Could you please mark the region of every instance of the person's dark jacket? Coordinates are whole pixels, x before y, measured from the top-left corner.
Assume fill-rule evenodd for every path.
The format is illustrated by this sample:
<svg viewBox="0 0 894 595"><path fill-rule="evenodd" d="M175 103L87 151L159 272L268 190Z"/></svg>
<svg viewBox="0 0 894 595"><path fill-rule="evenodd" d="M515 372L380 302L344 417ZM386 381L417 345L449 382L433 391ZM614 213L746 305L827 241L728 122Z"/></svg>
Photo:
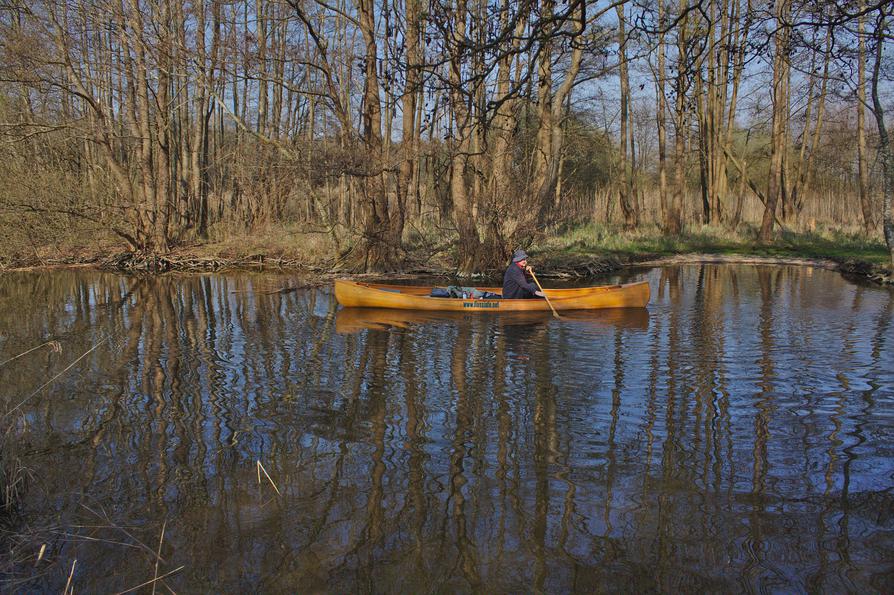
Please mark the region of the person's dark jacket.
<svg viewBox="0 0 894 595"><path fill-rule="evenodd" d="M511 263L506 271L504 275L503 288L502 295L503 299L521 299L534 298L538 288L535 284L528 281L523 269L515 263Z"/></svg>

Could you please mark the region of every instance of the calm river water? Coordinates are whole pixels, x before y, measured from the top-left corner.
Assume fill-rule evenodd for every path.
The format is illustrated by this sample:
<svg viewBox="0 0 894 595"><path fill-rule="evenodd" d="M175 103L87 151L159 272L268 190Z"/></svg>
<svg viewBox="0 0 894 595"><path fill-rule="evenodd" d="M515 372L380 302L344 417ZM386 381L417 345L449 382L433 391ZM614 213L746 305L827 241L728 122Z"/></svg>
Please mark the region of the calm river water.
<svg viewBox="0 0 894 595"><path fill-rule="evenodd" d="M31 477L12 531L3 532L0 544L18 562L3 565L6 589L62 591L74 564L72 583L77 592L116 592L167 574L157 592L302 592L759 591L893 592L894 583L894 291L851 284L835 273L806 268L704 265L639 271L653 288L649 310L595 312L556 321L547 314L523 317L484 313L439 317L382 312L338 311L329 288L274 293L295 279L267 274L137 277L91 272L24 273L0 275L0 362L54 338L62 352L45 347L0 367L0 411L22 405L3 420ZM35 390L94 348L45 389ZM161 561L155 556L163 526ZM45 542L44 560L34 563Z"/></svg>

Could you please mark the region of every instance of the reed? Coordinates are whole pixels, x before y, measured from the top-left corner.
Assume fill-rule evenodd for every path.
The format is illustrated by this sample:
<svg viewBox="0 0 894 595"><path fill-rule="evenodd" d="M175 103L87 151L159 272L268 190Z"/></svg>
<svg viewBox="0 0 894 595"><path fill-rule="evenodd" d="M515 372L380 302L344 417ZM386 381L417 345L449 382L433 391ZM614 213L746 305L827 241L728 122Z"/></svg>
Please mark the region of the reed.
<svg viewBox="0 0 894 595"><path fill-rule="evenodd" d="M73 576L77 561L77 559L74 559L71 568L65 587L63 591L63 595L68 595L69 593L73 593L73 588L72 584Z"/></svg>
<svg viewBox="0 0 894 595"><path fill-rule="evenodd" d="M50 348L53 353L62 353L62 348L60 342L55 340L51 340L27 350L0 363L0 367L2 367L9 363L16 360L45 346Z"/></svg>
<svg viewBox="0 0 894 595"><path fill-rule="evenodd" d="M13 450L8 440L4 439L0 447L0 487L2 487L2 501L0 501L0 525L3 521L7 521L21 501L29 471L23 464L20 458L13 454Z"/></svg>
<svg viewBox="0 0 894 595"><path fill-rule="evenodd" d="M259 460L257 460L258 480L259 486L261 482L261 478L260 475L262 471L276 492L277 494L281 496L281 493L273 480L270 476L267 471Z"/></svg>
<svg viewBox="0 0 894 595"><path fill-rule="evenodd" d="M166 526L166 520L165 520L162 527L159 542L158 549L156 554L154 571L154 575L152 585L152 595L155 594L158 577L158 573L159 563L161 559L161 551L163 543Z"/></svg>
<svg viewBox="0 0 894 595"><path fill-rule="evenodd" d="M158 582L184 569L186 565L182 565L162 575L157 576L152 579L130 588L119 592L115 595L122 595L138 590L151 584L153 585Z"/></svg>
<svg viewBox="0 0 894 595"><path fill-rule="evenodd" d="M16 452L15 419L12 413L23 415L21 408L32 398L50 385L103 344L108 336L104 336L102 339L56 374L43 383L33 392L13 406L7 406L0 410L0 473L0 525L8 530L3 532L3 537L7 538L14 534L14 514L22 502L31 473ZM51 340L31 348L0 363L5 365L47 347L55 353L62 353L62 345L57 341ZM21 559L16 560L14 556L8 556L0 566L0 575L9 574L10 576ZM26 539L16 546L2 548L8 552L14 549L18 552L37 545ZM64 593L74 592L72 583L76 560L72 563ZM46 552L46 544L43 543L37 556L38 563L43 559Z"/></svg>

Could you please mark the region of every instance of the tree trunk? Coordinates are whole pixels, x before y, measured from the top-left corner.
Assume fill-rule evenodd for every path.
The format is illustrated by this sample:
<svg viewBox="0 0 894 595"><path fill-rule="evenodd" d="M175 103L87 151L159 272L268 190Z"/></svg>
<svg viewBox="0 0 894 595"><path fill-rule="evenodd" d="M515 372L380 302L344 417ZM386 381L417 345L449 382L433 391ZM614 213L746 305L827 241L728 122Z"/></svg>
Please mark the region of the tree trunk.
<svg viewBox="0 0 894 595"><path fill-rule="evenodd" d="M504 238L513 238L518 223L517 218L505 215L512 206L515 194L521 186L512 174L513 135L518 123L517 110L518 101L511 88L511 81L513 62L519 60L515 56L524 33L528 15L526 11L517 16L513 34L512 49L499 59L497 66L497 80L493 100L496 106L490 130L492 138L491 166L487 192L489 196L491 213L487 215L493 222L486 232L492 237L486 238L485 243L499 253L495 257L505 260L511 247L500 244ZM500 12L500 26L502 31L509 31L511 0L502 0ZM499 229L494 229L494 225L499 225Z"/></svg>
<svg viewBox="0 0 894 595"><path fill-rule="evenodd" d="M362 114L363 124L362 137L372 170L363 178L364 228L361 249L364 271L386 270L395 266L399 243L395 243L391 228L392 221L381 169L385 166L383 159L382 119L380 99L380 88L376 66L378 57L375 22L375 9L374 0L358 0L359 23L365 45L364 64L363 107Z"/></svg>
<svg viewBox="0 0 894 595"><path fill-rule="evenodd" d="M712 222L712 211L713 181L709 171L708 161L711 157L709 145L711 133L709 119L710 102L707 95L712 92L709 84L707 92L702 81L702 76L698 72L695 79L695 96L697 109L698 131L698 148L700 191L702 202L702 224L708 224ZM710 55L712 50L708 50Z"/></svg>
<svg viewBox="0 0 894 595"><path fill-rule="evenodd" d="M468 58L465 48L468 42L466 32L467 4L466 0L457 0L454 12L453 34L451 41L452 50L449 63L450 100L454 121L451 145L450 172L450 194L453 218L459 236L458 257L458 272L463 275L469 275L478 269L481 256L481 242L468 194L467 181L467 167L473 129L463 76L463 66Z"/></svg>
<svg viewBox="0 0 894 595"><path fill-rule="evenodd" d="M824 122L826 97L828 86L832 47L831 40L831 27L826 34L823 70L819 94L816 100L816 117L812 134L808 137L810 121L809 115L813 98L808 98L808 107L805 113L805 128L803 132L802 145L796 169L797 173L792 190L792 206L796 215L800 214L803 208L803 201L809 190L814 159L819 145ZM809 139L809 151L807 148Z"/></svg>
<svg viewBox="0 0 894 595"><path fill-rule="evenodd" d="M731 87L725 122L719 148L723 155L724 162L723 171L726 180L726 164L730 161L727 152L731 147L735 121L738 95L742 74L744 70L746 53L748 45L751 20L749 12L751 7L750 0L747 1L744 19L741 13L741 0L733 0L730 19L733 24L730 35L730 73ZM736 205L736 212L731 226L735 229L741 221L742 207L745 181L744 177L740 182Z"/></svg>
<svg viewBox="0 0 894 595"><path fill-rule="evenodd" d="M398 217L391 227L393 234L392 241L398 243L401 239L406 211L407 198L412 193L416 154L418 146L417 138L418 128L416 124L417 100L419 88L419 70L420 4L420 0L406 0L406 31L404 40L406 51L406 81L402 98L402 121L401 144L402 157L397 185L397 193Z"/></svg>
<svg viewBox="0 0 894 595"><path fill-rule="evenodd" d="M681 17L677 26L677 47L678 51L677 62L677 71L675 79L675 107L674 116L675 130L674 153L674 185L670 203L664 223L665 232L670 235L679 235L682 231L682 216L683 200L685 189L685 174L686 98L688 87L688 56L687 52L688 34L688 0L680 0L679 4Z"/></svg>
<svg viewBox="0 0 894 595"><path fill-rule="evenodd" d="M199 83L196 87L194 95L195 113L193 119L192 141L190 155L190 171L189 175L191 191L196 212L197 234L203 238L207 238L208 226L207 197L207 188L205 160L207 151L208 119L206 115L208 110L208 97L206 89L209 85L208 60L205 38L206 21L205 16L205 0L197 0L193 6L196 22L196 44L197 76Z"/></svg>
<svg viewBox="0 0 894 595"><path fill-rule="evenodd" d="M155 25L160 33L157 42L159 51L158 80L156 92L157 102L157 109L155 114L153 136L156 146L154 150L155 157L154 162L155 216L153 247L155 252L167 252L169 248L169 227L172 202L176 200L171 186L170 163L172 150L171 93L171 67L172 45L170 0L160 0L159 5L155 7Z"/></svg>
<svg viewBox="0 0 894 595"><path fill-rule="evenodd" d="M658 162L659 184L660 220L665 219L668 207L667 198L666 130L665 63L664 0L657 0L658 24L660 33L658 43L658 59L657 84L658 88L657 99L657 111L656 116L657 122Z"/></svg>
<svg viewBox="0 0 894 595"><path fill-rule="evenodd" d="M140 171L142 202L141 210L146 215L142 222L143 227L139 232L143 249L150 253L156 250L154 233L159 216L158 194L154 171L152 123L149 102L150 89L145 56L145 42L140 7L137 0L129 0L129 9L127 13L127 23L131 36L131 47L133 55L132 68L129 78L134 86L133 93L134 97L136 133L140 140L137 144L137 161Z"/></svg>
<svg viewBox="0 0 894 595"><path fill-rule="evenodd" d="M537 68L537 105L538 125L537 140L534 151L533 164L533 187L538 191L546 186L547 181L550 156L552 152L551 144L552 136L552 103L553 99L552 90L552 44L548 39L543 41L540 52ZM540 8L543 19L550 20L553 16L554 0L541 0Z"/></svg>
<svg viewBox="0 0 894 595"><path fill-rule="evenodd" d="M771 161L767 197L759 237L762 242L769 242L772 238L777 205L783 193L783 154L786 148L785 120L788 114L788 104L786 90L788 51L788 30L783 24L787 18L789 0L776 0L776 14L777 30L775 34L775 49L773 65L773 107L771 141Z"/></svg>
<svg viewBox="0 0 894 595"><path fill-rule="evenodd" d="M879 150L882 164L883 182L883 229L891 266L894 267L894 201L892 197L894 193L894 159L886 126L884 110L879 94L879 81L886 35L886 7L880 7L874 33L875 49L875 56L871 84L871 90L873 105L873 110L879 133Z"/></svg>
<svg viewBox="0 0 894 595"><path fill-rule="evenodd" d="M864 32L864 16L859 16L858 21L858 61L857 100L856 104L858 174L859 195L864 229L867 234L871 233L873 226L873 216L869 192L869 168L867 162L867 148L865 126L865 114L867 102L866 93L865 67L866 59Z"/></svg>
<svg viewBox="0 0 894 595"><path fill-rule="evenodd" d="M565 103L575 83L580 67L583 54L583 44L574 43L565 77L555 93L551 93L552 83L551 67L543 66L543 70L547 78L549 84L540 88L539 92L547 93L548 97L541 103L540 109L541 113L540 126L538 133L538 148L536 152L538 166L535 170L534 187L537 192L538 209L534 224L541 228L546 222L547 215L554 203L554 195L564 141L562 122L564 115ZM586 21L585 2L579 2L574 17L574 29L573 36L576 40L584 31ZM552 15L552 0L548 0L549 11ZM543 110L549 111L544 115Z"/></svg>
<svg viewBox="0 0 894 595"><path fill-rule="evenodd" d="M624 4L620 4L616 6L618 20L620 103L620 135L619 168L621 172L621 178L619 186L619 203L624 217L625 227L632 228L636 226L637 218L635 209L631 202L633 187L633 179L632 172L628 158L628 137L632 137L632 125L630 121L630 99L628 69L626 49L626 27L624 8ZM631 129L628 135L628 125Z"/></svg>

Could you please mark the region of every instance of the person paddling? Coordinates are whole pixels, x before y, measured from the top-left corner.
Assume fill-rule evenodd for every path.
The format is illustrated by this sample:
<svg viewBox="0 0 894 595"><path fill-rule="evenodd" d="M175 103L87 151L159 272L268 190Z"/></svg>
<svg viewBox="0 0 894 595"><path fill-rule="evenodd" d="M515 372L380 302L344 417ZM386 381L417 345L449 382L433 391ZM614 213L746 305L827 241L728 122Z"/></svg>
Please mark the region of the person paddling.
<svg viewBox="0 0 894 595"><path fill-rule="evenodd" d="M525 274L526 271L530 272L530 268L526 265L528 256L524 250L519 249L514 252L511 262L504 275L503 288L502 295L503 299L526 299L538 297L541 298L545 297L535 284L529 281Z"/></svg>

